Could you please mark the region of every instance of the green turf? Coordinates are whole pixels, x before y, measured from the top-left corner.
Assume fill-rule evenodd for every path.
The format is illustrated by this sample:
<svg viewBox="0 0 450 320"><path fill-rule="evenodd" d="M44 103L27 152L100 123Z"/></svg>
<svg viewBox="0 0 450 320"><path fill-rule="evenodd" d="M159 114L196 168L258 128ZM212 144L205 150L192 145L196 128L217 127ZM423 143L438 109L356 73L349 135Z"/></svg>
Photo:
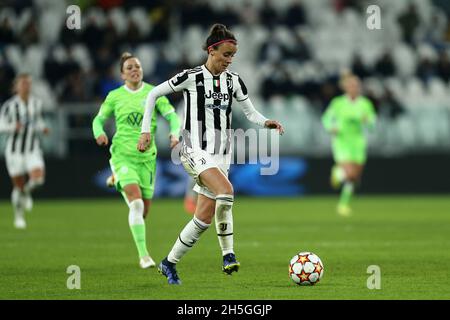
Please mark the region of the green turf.
<svg viewBox="0 0 450 320"><path fill-rule="evenodd" d="M354 199L354 215L350 218L339 218L334 211L337 197L312 197L293 199L254 199L237 197L234 208L235 224L235 247L242 269L231 277L221 274L221 256L213 227L205 233L199 242L177 266L183 286L169 286L164 278L153 269L139 270L136 250L128 227L127 208L119 198L111 200L65 201L36 201L34 211L28 215L28 227L26 231L15 230L12 225L12 214L8 201L0 202L0 299L281 299L450 299L450 196L430 197L360 197ZM147 231L150 253L157 262L167 255L181 229L191 217L183 212L181 199L155 201L149 218ZM325 273L320 283L312 287L298 287L288 277L288 264L291 257L299 251L312 251L319 255L324 263ZM78 265L81 270L81 290L69 290L66 286L68 275L65 270L71 265ZM368 290L367 285L367 267L377 264L381 270L381 290Z"/></svg>

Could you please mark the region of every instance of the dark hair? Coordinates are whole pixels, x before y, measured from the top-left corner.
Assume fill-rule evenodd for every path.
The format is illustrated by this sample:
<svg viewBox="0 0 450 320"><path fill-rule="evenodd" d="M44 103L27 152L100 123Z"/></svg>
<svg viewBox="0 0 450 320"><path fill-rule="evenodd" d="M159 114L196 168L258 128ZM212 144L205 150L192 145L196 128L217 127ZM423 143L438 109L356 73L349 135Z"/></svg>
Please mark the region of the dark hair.
<svg viewBox="0 0 450 320"><path fill-rule="evenodd" d="M125 61L131 58L135 58L132 54L128 52L124 52L121 56L120 61L120 70L121 74L123 72L123 68Z"/></svg>
<svg viewBox="0 0 450 320"><path fill-rule="evenodd" d="M212 45L221 41L227 40L231 40L237 42L237 41L233 33L229 31L225 25L221 24L215 24L211 27L209 35L206 40L205 44L202 46L203 50L208 51L208 48ZM218 47L214 46L212 47L215 49Z"/></svg>

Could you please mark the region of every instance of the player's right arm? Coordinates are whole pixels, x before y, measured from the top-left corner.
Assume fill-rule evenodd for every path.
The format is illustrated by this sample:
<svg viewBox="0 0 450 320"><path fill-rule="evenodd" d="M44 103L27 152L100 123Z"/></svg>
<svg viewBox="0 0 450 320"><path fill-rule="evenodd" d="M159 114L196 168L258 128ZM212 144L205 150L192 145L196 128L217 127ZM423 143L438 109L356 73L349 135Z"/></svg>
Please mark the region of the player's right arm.
<svg viewBox="0 0 450 320"><path fill-rule="evenodd" d="M10 112L10 104L7 102L1 107L0 112L0 133L11 133L15 131L17 131L21 129L21 125L18 121L14 121L12 116Z"/></svg>
<svg viewBox="0 0 450 320"><path fill-rule="evenodd" d="M337 101L335 97L330 103L323 115L321 120L324 127L326 131L332 134L337 134L339 130L336 111L337 105Z"/></svg>
<svg viewBox="0 0 450 320"><path fill-rule="evenodd" d="M103 128L104 124L108 118L114 114L114 106L113 99L109 93L105 100L101 106L99 112L94 119L92 124L93 134L97 144L101 146L109 144L108 138Z"/></svg>
<svg viewBox="0 0 450 320"><path fill-rule="evenodd" d="M150 144L150 140L151 120L157 99L162 96L168 95L168 94L181 91L187 88L188 84L189 74L188 70L183 71L172 78L160 84L152 89L149 93L147 97L145 111L142 123L141 136L138 143L137 149L142 152L146 150Z"/></svg>

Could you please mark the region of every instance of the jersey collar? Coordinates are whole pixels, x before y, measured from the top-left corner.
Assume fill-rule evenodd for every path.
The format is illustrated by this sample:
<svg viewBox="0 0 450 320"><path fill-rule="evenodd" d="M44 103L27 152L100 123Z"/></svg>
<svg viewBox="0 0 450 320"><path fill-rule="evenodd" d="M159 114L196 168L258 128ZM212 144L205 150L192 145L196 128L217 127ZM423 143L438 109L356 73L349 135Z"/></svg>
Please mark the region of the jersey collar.
<svg viewBox="0 0 450 320"><path fill-rule="evenodd" d="M144 87L144 82L142 82L140 87L138 89L134 90L130 89L132 88L127 87L127 85L125 84L123 85L126 91L127 90L129 93L134 94L140 92Z"/></svg>

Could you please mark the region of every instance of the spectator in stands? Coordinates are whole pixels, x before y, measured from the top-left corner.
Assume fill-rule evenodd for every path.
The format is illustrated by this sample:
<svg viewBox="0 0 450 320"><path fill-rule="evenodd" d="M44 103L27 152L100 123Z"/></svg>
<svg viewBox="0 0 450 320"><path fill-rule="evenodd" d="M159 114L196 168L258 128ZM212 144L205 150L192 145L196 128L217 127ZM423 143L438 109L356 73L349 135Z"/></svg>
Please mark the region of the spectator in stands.
<svg viewBox="0 0 450 320"><path fill-rule="evenodd" d="M304 8L300 0L294 0L291 4L286 10L284 15L282 18L282 23L291 28L297 27L297 26L306 24L307 21L306 17L306 13Z"/></svg>
<svg viewBox="0 0 450 320"><path fill-rule="evenodd" d="M446 51L442 51L439 56L439 58L437 62L437 75L444 81L448 83L450 79L450 61L448 55Z"/></svg>
<svg viewBox="0 0 450 320"><path fill-rule="evenodd" d="M287 54L287 49L286 47L277 36L273 30L267 39L262 44L259 50L258 58L260 62L278 62L282 60Z"/></svg>
<svg viewBox="0 0 450 320"><path fill-rule="evenodd" d="M0 50L4 46L15 42L16 41L10 19L8 17L4 17L2 21L0 21Z"/></svg>
<svg viewBox="0 0 450 320"><path fill-rule="evenodd" d="M358 11L361 11L361 5L362 1L354 0L333 0L333 5L336 12L339 13L348 8L352 8Z"/></svg>
<svg viewBox="0 0 450 320"><path fill-rule="evenodd" d="M121 44L121 40L118 34L118 32L113 21L109 18L108 17L106 24L103 29L103 39L101 39L101 44L104 45L111 47L116 47Z"/></svg>
<svg viewBox="0 0 450 320"><path fill-rule="evenodd" d="M99 26L94 16L90 16L85 26L81 29L82 31L81 40L84 45L89 49L92 56L95 56L95 52L97 48L103 45L103 40L105 36L105 30Z"/></svg>
<svg viewBox="0 0 450 320"><path fill-rule="evenodd" d="M85 79L81 70L79 70L70 74L66 79L63 85L62 98L63 96L64 101L69 102L84 102L89 101L89 98L87 90L85 90Z"/></svg>
<svg viewBox="0 0 450 320"><path fill-rule="evenodd" d="M259 17L258 12L256 9L249 0L246 0L243 5L243 6L242 10L239 10L239 19L240 19L239 23L246 26L251 26L258 25L259 21Z"/></svg>
<svg viewBox="0 0 450 320"><path fill-rule="evenodd" d="M157 60L158 62L155 66L151 83L160 83L166 79L170 78L177 73L177 66L174 62L170 60L165 51L161 47L158 51L158 56ZM184 67L182 70L185 69Z"/></svg>
<svg viewBox="0 0 450 320"><path fill-rule="evenodd" d="M366 66L362 60L361 56L359 54L355 54L353 57L352 64L351 68L353 73L361 79L363 79L370 76L372 72L368 66Z"/></svg>
<svg viewBox="0 0 450 320"><path fill-rule="evenodd" d="M411 3L406 11L399 16L397 20L402 30L403 40L409 44L414 46L414 35L417 28L421 22L415 4Z"/></svg>
<svg viewBox="0 0 450 320"><path fill-rule="evenodd" d="M311 59L311 56L310 51L302 36L299 32L294 31L293 34L293 39L291 43L290 41L290 46L287 46L285 50L285 58L287 59L291 59L299 63L302 63Z"/></svg>
<svg viewBox="0 0 450 320"><path fill-rule="evenodd" d="M110 66L114 63L116 59L114 58L119 54L115 55L117 51L117 47L112 47L105 45L103 45L96 50L96 52L95 56L93 56L95 68L99 71L100 75L106 73Z"/></svg>
<svg viewBox="0 0 450 320"><path fill-rule="evenodd" d="M269 30L279 23L279 20L278 13L274 8L272 2L272 0L265 0L263 4L259 13L260 19L260 23L268 28Z"/></svg>
<svg viewBox="0 0 450 320"><path fill-rule="evenodd" d="M55 56L55 49L50 47L49 52L44 60L44 74L46 79L52 87L55 87L57 83L61 80L64 75L65 74L61 71L62 66L57 60Z"/></svg>
<svg viewBox="0 0 450 320"><path fill-rule="evenodd" d="M229 2L225 6L224 10L215 13L217 16L217 20L231 27L236 25L240 23L240 18L233 6L231 6ZM246 7L244 2L243 8L242 6L242 11L244 11Z"/></svg>
<svg viewBox="0 0 450 320"><path fill-rule="evenodd" d="M134 47L143 41L142 36L142 35L140 30L136 23L132 19L128 19L127 31L126 31L121 40L121 43L126 43L131 46Z"/></svg>
<svg viewBox="0 0 450 320"><path fill-rule="evenodd" d="M385 87L385 91L379 102L378 111L379 115L383 117L391 119L395 119L406 111L404 107L395 97L392 91L387 87Z"/></svg>
<svg viewBox="0 0 450 320"><path fill-rule="evenodd" d="M168 42L169 38L171 32L170 13L167 9L155 9L156 13L153 13L153 15L158 18L152 20L153 25L152 29L148 36L146 37L145 41L152 43Z"/></svg>
<svg viewBox="0 0 450 320"><path fill-rule="evenodd" d="M11 95L11 91L13 86L13 79L14 79L16 75L14 69L2 55L1 51L0 54L0 103L2 103L8 99Z"/></svg>
<svg viewBox="0 0 450 320"><path fill-rule="evenodd" d="M375 71L379 76L386 77L394 76L396 73L396 68L393 60L391 55L389 51L386 51L382 56L376 63L374 69Z"/></svg>
<svg viewBox="0 0 450 320"><path fill-rule="evenodd" d="M40 39L39 34L38 27L35 20L32 17L29 22L28 22L20 33L19 35L19 39L20 45L24 48L26 48L33 44L38 44Z"/></svg>
<svg viewBox="0 0 450 320"><path fill-rule="evenodd" d="M285 65L277 61L272 67L272 72L267 75L265 79L262 80L261 91L263 98L267 99L275 95L287 95L295 92L296 88L287 69Z"/></svg>
<svg viewBox="0 0 450 320"><path fill-rule="evenodd" d="M121 86L123 84L115 77L114 68L115 64L113 64L108 67L107 71L104 75L99 78L99 91L101 98L105 98L109 92Z"/></svg>
<svg viewBox="0 0 450 320"><path fill-rule="evenodd" d="M416 76L420 78L424 83L428 82L428 80L436 75L436 67L428 57L423 57L419 62L416 69Z"/></svg>

